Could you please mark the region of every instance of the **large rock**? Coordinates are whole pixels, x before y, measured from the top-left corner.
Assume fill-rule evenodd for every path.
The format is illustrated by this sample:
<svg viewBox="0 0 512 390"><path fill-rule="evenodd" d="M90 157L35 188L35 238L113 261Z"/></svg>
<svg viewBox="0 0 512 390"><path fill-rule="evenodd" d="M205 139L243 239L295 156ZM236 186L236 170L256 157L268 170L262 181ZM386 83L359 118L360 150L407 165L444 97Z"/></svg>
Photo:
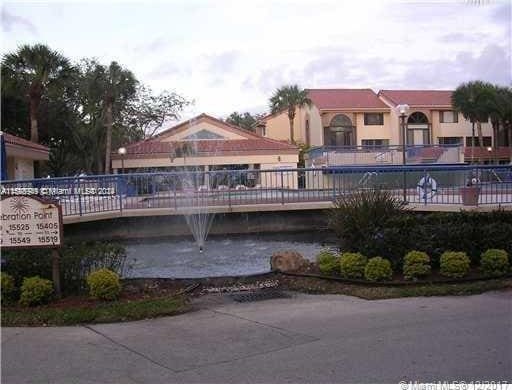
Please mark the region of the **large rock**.
<svg viewBox="0 0 512 390"><path fill-rule="evenodd" d="M308 266L309 262L299 253L295 251L283 251L272 254L270 262L272 271L292 272Z"/></svg>

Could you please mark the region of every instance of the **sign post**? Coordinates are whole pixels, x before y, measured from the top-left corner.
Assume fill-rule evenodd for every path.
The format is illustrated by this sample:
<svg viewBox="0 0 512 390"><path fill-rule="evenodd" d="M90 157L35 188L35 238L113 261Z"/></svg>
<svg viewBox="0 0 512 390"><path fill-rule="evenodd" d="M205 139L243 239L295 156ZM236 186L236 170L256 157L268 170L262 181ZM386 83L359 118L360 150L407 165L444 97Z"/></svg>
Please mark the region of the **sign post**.
<svg viewBox="0 0 512 390"><path fill-rule="evenodd" d="M63 236L62 212L60 204L34 196L8 196L0 198L0 211L1 215L0 236L0 244L2 248L10 248L14 249L29 248L52 248L52 275L55 292L58 298L61 296L60 275L60 268L59 264L60 256L58 249L62 244Z"/></svg>

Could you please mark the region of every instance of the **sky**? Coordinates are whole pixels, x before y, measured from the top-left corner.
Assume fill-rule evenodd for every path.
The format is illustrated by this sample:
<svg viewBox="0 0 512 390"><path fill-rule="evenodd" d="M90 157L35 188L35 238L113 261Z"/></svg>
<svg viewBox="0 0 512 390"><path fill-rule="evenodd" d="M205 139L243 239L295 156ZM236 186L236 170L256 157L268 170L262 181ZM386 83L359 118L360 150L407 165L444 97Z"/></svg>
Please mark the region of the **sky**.
<svg viewBox="0 0 512 390"><path fill-rule="evenodd" d="M195 103L183 113L182 120L203 112L223 118L233 111L259 113L268 111L268 99L277 88L285 84L295 83L304 88L371 88L375 91L382 89L453 89L462 82L477 79L505 85L512 84L512 21L511 0L456 0L434 1L394 0L308 0L247 0L89 1L3 1L1 5L1 54L15 50L21 44L45 43L74 61L93 56L106 65L114 60L133 71L137 78L156 92L167 90L177 92Z"/></svg>

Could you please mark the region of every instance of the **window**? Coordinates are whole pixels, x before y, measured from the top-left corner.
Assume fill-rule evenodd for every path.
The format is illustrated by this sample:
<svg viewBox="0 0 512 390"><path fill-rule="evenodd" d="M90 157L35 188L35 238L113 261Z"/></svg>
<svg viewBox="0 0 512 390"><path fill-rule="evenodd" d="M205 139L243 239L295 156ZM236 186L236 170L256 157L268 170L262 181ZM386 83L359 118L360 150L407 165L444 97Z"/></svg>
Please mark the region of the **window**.
<svg viewBox="0 0 512 390"><path fill-rule="evenodd" d="M458 121L458 113L455 111L440 111L440 123L457 123Z"/></svg>
<svg viewBox="0 0 512 390"><path fill-rule="evenodd" d="M362 142L362 146L368 147L377 148L385 147L389 145L389 139L363 139Z"/></svg>
<svg viewBox="0 0 512 390"><path fill-rule="evenodd" d="M364 125L383 125L384 123L383 117L383 113L364 113Z"/></svg>
<svg viewBox="0 0 512 390"><path fill-rule="evenodd" d="M439 144L442 145L462 145L463 143L463 138L461 137L439 137L438 140Z"/></svg>
<svg viewBox="0 0 512 390"><path fill-rule="evenodd" d="M486 147L488 146L492 146L492 137L488 136L484 136L483 139L483 146ZM466 137L466 146L469 147L473 146L472 141L472 137ZM479 139L476 135L474 141L474 146L476 146L480 147L479 140Z"/></svg>
<svg viewBox="0 0 512 390"><path fill-rule="evenodd" d="M324 145L329 146L347 146L354 145L355 134L355 128L352 124L352 122L348 116L342 114L338 114L332 118L331 122L329 127L324 127Z"/></svg>

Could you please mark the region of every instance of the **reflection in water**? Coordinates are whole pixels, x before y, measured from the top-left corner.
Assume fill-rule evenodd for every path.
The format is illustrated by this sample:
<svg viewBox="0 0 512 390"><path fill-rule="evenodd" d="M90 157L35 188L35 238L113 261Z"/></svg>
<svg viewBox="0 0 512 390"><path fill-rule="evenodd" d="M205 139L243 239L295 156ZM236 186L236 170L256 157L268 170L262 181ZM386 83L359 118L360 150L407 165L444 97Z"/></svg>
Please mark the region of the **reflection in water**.
<svg viewBox="0 0 512 390"><path fill-rule="evenodd" d="M125 277L132 278L154 277L171 278L189 278L223 276L234 276L256 274L270 271L270 257L275 252L285 250L296 250L309 260L313 260L318 252L328 243L317 241L318 233L302 233L277 236L261 235L252 237L244 236L232 236L228 239L224 238L209 237L202 254L190 238L162 240L147 240L136 242L131 241L125 244L128 260L134 266Z"/></svg>

